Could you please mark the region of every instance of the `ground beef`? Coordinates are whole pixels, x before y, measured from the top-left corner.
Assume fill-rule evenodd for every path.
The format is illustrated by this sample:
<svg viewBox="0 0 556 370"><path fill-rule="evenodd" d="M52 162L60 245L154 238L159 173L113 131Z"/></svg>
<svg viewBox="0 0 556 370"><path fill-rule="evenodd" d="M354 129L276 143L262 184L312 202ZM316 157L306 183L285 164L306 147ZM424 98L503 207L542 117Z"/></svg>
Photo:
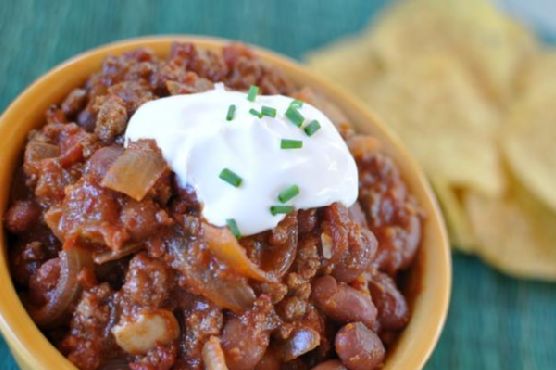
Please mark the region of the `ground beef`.
<svg viewBox="0 0 556 370"><path fill-rule="evenodd" d="M127 120L128 116L126 108L122 99L116 96L106 99L100 106L98 110L98 116L96 121L95 132L101 141L108 143L112 142L114 138L123 133L127 125Z"/></svg>
<svg viewBox="0 0 556 370"><path fill-rule="evenodd" d="M224 319L222 310L201 297L190 295L182 312L184 320L184 329L182 333L181 362L189 369L202 369L201 351L204 344L212 335L219 335L222 330Z"/></svg>
<svg viewBox="0 0 556 370"><path fill-rule="evenodd" d="M69 332L61 344L61 349L74 364L79 368L85 370L91 370L98 369L105 360L107 352L106 344L111 342L106 340L108 333L106 329L110 322L112 292L108 284L101 284L85 292L74 310Z"/></svg>
<svg viewBox="0 0 556 370"><path fill-rule="evenodd" d="M129 302L129 306L136 307L161 307L168 298L173 286L173 279L172 272L163 261L159 259L151 258L141 252L131 259L122 289L126 302Z"/></svg>
<svg viewBox="0 0 556 370"><path fill-rule="evenodd" d="M78 266L75 300L68 305L60 319L41 328L66 357L82 370L127 367L135 370L176 369L202 369L205 342L220 343L229 370L323 369L372 369L382 366L387 348L410 320L409 304L398 286L398 272L410 266L420 242L422 215L394 162L377 148L375 139L355 134L345 115L317 92L291 83L279 69L262 63L253 51L238 43L225 46L221 52L202 50L190 43L174 43L168 58L162 59L147 48L107 58L98 72L46 111L45 126L30 133L14 183L13 196L4 221L10 240L9 256L12 275L21 296L30 311L51 302L64 273L61 256L73 255ZM271 277L265 282L249 280L211 254L202 226L201 207L191 186L179 187L168 167L161 165L159 177L140 196L115 191L103 181L127 151L149 152L159 164L164 162L154 142L139 141L124 149L122 136L132 114L145 102L170 95L194 93L211 89L216 82L222 82L228 89L243 90L257 84L263 94L285 94L316 105L330 117L348 143L358 165L360 181L359 199L350 209L338 204L291 212L273 229L238 240L250 259Z"/></svg>

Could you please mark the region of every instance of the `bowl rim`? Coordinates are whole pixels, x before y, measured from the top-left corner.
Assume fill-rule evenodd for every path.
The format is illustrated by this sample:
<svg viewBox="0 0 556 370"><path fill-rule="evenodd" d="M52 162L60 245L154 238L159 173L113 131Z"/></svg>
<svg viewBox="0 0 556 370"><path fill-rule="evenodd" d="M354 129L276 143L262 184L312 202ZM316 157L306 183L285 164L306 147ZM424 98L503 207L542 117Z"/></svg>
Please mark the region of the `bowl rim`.
<svg viewBox="0 0 556 370"><path fill-rule="evenodd" d="M291 58L251 45L247 44L264 62L278 67L295 82L305 81L299 85L317 86L317 90L328 96L334 96L333 100L360 130L364 125L353 121L350 116L355 115L365 122L365 128L373 132L397 158L396 162L406 181L411 180L412 193L417 190L422 207L426 207L428 228L434 231L432 246L426 249L423 242L420 247L424 254L422 273L423 287L412 310L414 317L400 337L399 343L388 358L384 369L422 369L434 349L447 317L452 279L451 257L446 229L435 197L420 167L395 134L389 129L357 99L341 88L314 73ZM164 35L128 39L105 44L75 56L53 68L36 80L15 98L0 117L0 134L6 144L27 135L29 124L25 128L9 123L31 119L31 115L21 114L38 108L29 109L39 91L49 91L51 84L58 79L76 73L85 78L100 67L100 63L108 55L115 55L141 47L153 48L157 54L167 52L171 43L175 41L192 42L204 49L217 49L234 40L192 35ZM42 334L26 312L13 285L7 260L7 245L4 228L0 226L0 245L2 252L0 259L0 278L9 279L10 283L3 289L3 298L0 302L0 330L19 364L34 369L76 369ZM0 146L0 163L6 163L0 173L0 181L10 181L13 169L22 149L18 144ZM0 194L0 220L5 214L9 190L5 189ZM414 325L416 309L428 321L427 325ZM414 329L410 334L417 338L407 338L410 328ZM35 118L45 115L41 110ZM431 267L436 268L436 274L432 274ZM66 95L71 89L65 89Z"/></svg>

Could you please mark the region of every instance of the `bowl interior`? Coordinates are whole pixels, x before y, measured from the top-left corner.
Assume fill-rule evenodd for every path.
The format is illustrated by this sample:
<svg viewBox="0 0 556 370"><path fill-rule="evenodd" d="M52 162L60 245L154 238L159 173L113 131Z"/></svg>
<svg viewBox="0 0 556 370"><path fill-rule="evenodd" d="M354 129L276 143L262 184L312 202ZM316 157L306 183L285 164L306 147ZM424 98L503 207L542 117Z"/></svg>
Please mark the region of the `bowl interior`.
<svg viewBox="0 0 556 370"><path fill-rule="evenodd" d="M288 77L301 86L308 86L322 93L345 113L358 131L374 135L382 142L387 153L395 159L405 180L426 214L423 232L423 241L416 261L409 273L409 287L412 319L387 358L385 369L421 369L429 357L437 341L446 316L451 282L451 265L448 243L444 225L434 197L419 167L393 134L388 130L354 98L286 58L269 52L254 48L265 62L280 67ZM205 38L176 36L170 37L138 39L114 43L78 56L51 71L28 88L9 106L0 119L0 135L3 139L3 144L0 148L0 205L0 219L6 210L13 171L18 163L27 134L32 129L44 125L44 113L50 104L60 102L68 92L84 83L87 77L99 68L104 58L110 54L118 54L140 47L149 47L161 56L169 52L172 41L191 41L203 48L217 50L227 41ZM75 369L47 340L38 330L26 312L19 299L12 284L7 259L7 247L3 228L0 228L0 279L5 282L0 303L0 328L22 368L37 369Z"/></svg>

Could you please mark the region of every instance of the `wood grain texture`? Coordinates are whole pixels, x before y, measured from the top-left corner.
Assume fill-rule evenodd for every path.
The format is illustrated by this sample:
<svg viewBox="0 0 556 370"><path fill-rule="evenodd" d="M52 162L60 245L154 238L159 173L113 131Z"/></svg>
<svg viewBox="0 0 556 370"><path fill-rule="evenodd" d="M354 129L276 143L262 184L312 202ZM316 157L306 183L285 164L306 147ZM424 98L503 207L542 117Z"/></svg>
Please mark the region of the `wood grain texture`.
<svg viewBox="0 0 556 370"><path fill-rule="evenodd" d="M305 52L337 38L360 30L387 0L177 0L159 1L137 0L120 1L98 0L0 0L0 108L2 112L12 99L37 77L55 65L75 54L113 40L152 34L203 34L241 40L259 45L299 59ZM555 369L556 360L556 285L552 284L517 281L493 271L474 258L455 254L454 259L453 293L449 318L439 345L428 365L426 370L463 369L484 370ZM5 344L0 338L0 369L8 370L17 369Z"/></svg>

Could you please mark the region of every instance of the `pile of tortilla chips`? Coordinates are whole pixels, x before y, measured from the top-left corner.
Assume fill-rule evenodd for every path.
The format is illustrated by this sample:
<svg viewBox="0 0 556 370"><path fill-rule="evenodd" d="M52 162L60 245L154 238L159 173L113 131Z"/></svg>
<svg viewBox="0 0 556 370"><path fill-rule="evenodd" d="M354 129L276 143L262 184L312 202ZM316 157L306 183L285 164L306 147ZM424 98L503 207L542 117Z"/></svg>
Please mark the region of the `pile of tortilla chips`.
<svg viewBox="0 0 556 370"><path fill-rule="evenodd" d="M514 275L556 281L556 54L539 45L533 34L497 9L488 0L413 0L398 3L384 12L370 28L356 37L341 41L307 57L312 69L346 87L365 101L369 107L394 129L423 166L436 192L446 218L453 244L462 250L479 255L496 267Z"/></svg>

